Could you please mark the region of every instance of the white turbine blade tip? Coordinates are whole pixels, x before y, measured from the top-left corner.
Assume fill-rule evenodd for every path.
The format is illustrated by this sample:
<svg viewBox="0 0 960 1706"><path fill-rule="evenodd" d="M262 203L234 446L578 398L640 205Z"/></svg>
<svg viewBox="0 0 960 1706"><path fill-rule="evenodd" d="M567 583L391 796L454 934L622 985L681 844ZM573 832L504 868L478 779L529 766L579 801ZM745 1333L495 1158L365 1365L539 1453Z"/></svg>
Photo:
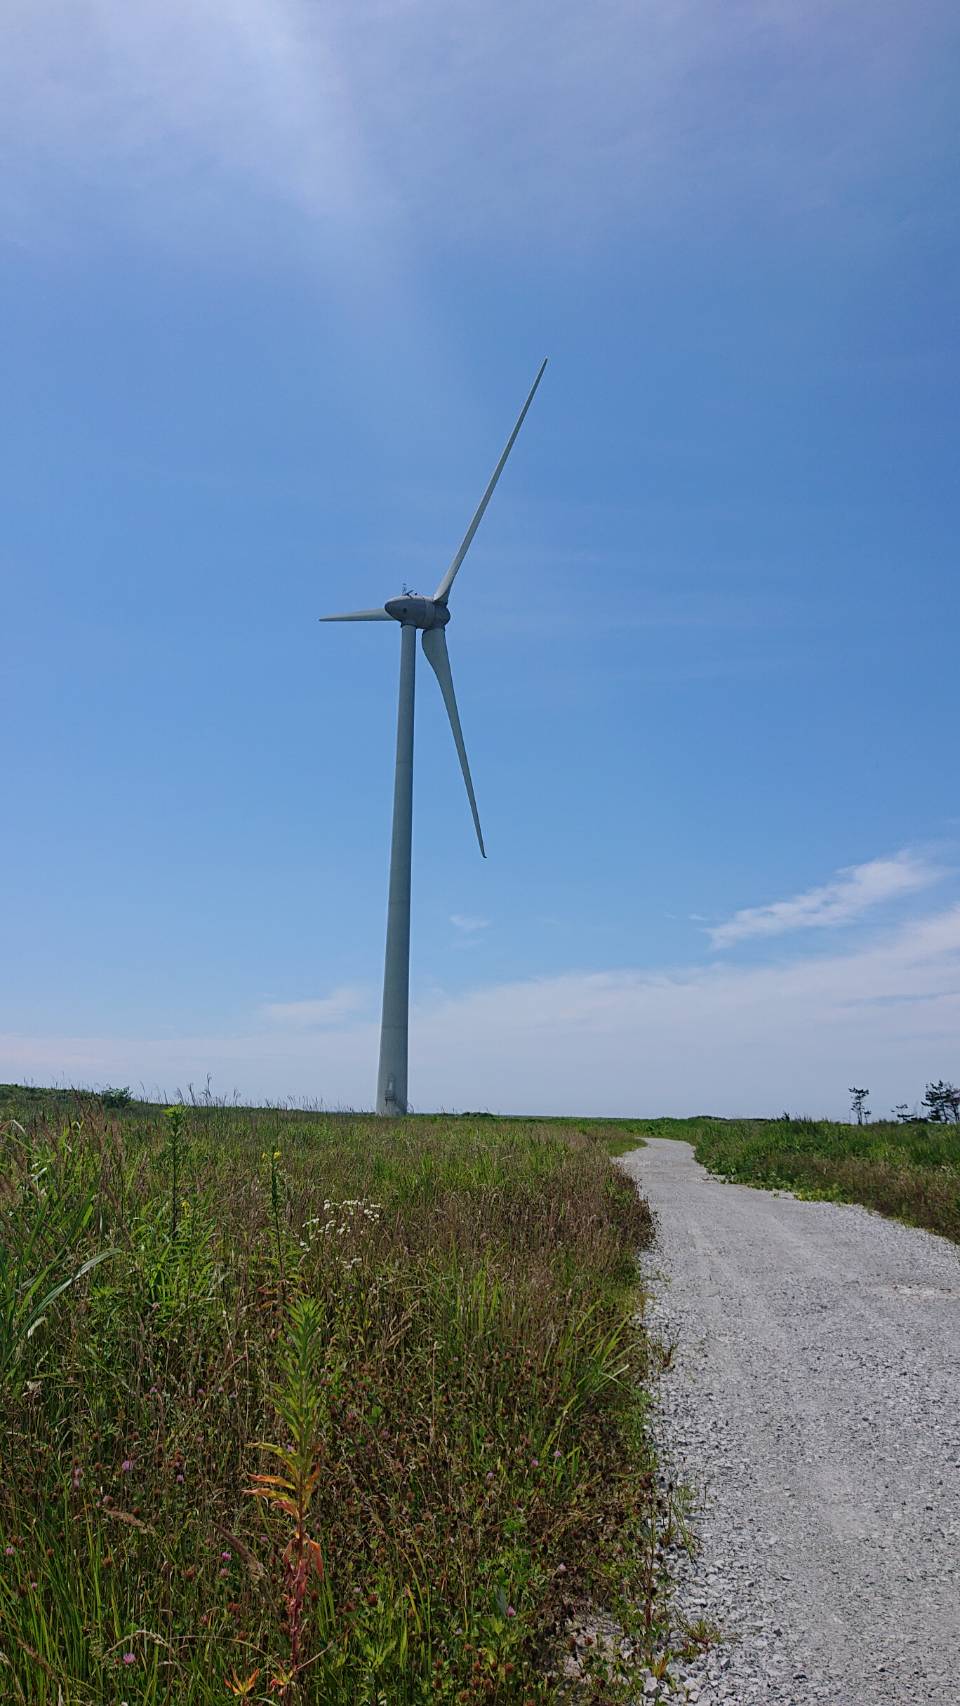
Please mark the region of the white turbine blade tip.
<svg viewBox="0 0 960 1706"><path fill-rule="evenodd" d="M434 596L436 600L446 600L479 525L508 458L544 373L548 361L545 357L539 370L510 436L487 486L483 496L457 552L441 581Z"/></svg>
<svg viewBox="0 0 960 1706"><path fill-rule="evenodd" d="M444 629L439 627L423 631L422 636L423 651L436 675L447 712L465 784L481 855L486 858L485 850L473 785L462 732L447 648Z"/></svg>

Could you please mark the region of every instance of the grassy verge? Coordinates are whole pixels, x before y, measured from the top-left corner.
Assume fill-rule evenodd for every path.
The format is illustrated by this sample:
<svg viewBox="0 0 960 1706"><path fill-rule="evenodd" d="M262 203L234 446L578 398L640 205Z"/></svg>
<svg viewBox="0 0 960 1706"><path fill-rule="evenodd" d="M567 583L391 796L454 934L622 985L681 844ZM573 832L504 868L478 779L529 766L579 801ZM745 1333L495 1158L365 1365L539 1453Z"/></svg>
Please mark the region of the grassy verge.
<svg viewBox="0 0 960 1706"><path fill-rule="evenodd" d="M680 1120L647 1122L643 1129L650 1135L682 1137L694 1144L697 1159L715 1173L748 1184L789 1189L799 1195L858 1203L960 1242L960 1125L941 1123L871 1123L864 1126L786 1118L767 1121Z"/></svg>
<svg viewBox="0 0 960 1706"><path fill-rule="evenodd" d="M541 1702L561 1698L560 1651L578 1607L613 1615L661 1667L670 1642L661 1548L672 1532L644 1431L650 1352L637 1321L636 1250L650 1239L650 1213L607 1155L638 1140L613 1128L472 1119L401 1122L211 1107L164 1112L141 1104L107 1112L95 1099L9 1095L0 1114L0 1390L6 1434L0 1501L0 1698L33 1706L203 1706L236 1698L286 1703ZM581 1696L598 1701L621 1697L599 1658Z"/></svg>

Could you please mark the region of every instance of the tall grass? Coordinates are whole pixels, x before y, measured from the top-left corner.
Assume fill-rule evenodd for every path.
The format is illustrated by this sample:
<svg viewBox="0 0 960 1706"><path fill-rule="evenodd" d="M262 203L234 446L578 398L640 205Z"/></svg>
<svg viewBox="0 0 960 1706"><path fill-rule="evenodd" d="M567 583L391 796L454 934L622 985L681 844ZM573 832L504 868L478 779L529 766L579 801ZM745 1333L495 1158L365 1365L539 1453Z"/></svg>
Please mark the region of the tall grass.
<svg viewBox="0 0 960 1706"><path fill-rule="evenodd" d="M722 1120L661 1121L648 1124L647 1131L683 1137L694 1143L697 1159L716 1173L747 1183L784 1188L815 1197L856 1202L960 1242L960 1126L946 1123L870 1123L862 1126L785 1117L770 1121Z"/></svg>
<svg viewBox="0 0 960 1706"><path fill-rule="evenodd" d="M559 1653L573 1608L586 1604L616 1614L652 1656L668 1639L661 1545L669 1515L658 1496L644 1426L648 1349L637 1321L635 1251L651 1237L650 1211L609 1162L610 1131L482 1120L399 1122L199 1106L170 1117L143 1104L106 1111L95 1101L9 1101L0 1180L0 1310L5 1447L0 1496L0 1698L28 1706L205 1705L234 1698L311 1703L536 1702L559 1698ZM587 1698L616 1697L599 1662Z"/></svg>

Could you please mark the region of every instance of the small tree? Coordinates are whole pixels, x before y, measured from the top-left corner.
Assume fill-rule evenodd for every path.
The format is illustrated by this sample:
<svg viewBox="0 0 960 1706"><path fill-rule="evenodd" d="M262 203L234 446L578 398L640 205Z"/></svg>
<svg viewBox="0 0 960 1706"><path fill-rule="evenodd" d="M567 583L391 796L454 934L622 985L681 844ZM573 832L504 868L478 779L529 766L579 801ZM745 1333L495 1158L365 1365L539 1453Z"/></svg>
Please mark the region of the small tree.
<svg viewBox="0 0 960 1706"><path fill-rule="evenodd" d="M869 1119L871 1110L865 1107L866 1096L870 1093L867 1088L848 1087L851 1098L851 1111L855 1116L857 1124L862 1126Z"/></svg>
<svg viewBox="0 0 960 1706"><path fill-rule="evenodd" d="M106 1087L101 1094L101 1101L104 1109L114 1109L126 1107L132 1100L130 1088L126 1087Z"/></svg>
<svg viewBox="0 0 960 1706"><path fill-rule="evenodd" d="M900 1123L910 1123L917 1116L911 1115L908 1104L897 1104L892 1111L893 1118Z"/></svg>
<svg viewBox="0 0 960 1706"><path fill-rule="evenodd" d="M947 1122L960 1123L960 1090L948 1082L942 1080L927 1084L923 1101L929 1112L927 1117L934 1122Z"/></svg>

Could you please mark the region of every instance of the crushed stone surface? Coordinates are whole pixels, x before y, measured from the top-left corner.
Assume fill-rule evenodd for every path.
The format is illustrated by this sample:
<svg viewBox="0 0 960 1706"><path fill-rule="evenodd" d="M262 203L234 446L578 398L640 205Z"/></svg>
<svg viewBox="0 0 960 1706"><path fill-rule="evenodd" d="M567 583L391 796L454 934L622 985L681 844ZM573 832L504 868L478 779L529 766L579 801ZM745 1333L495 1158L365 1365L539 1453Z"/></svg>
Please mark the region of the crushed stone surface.
<svg viewBox="0 0 960 1706"><path fill-rule="evenodd" d="M652 1425L667 1470L693 1489L697 1556L671 1555L680 1613L720 1624L724 1639L704 1657L671 1667L682 1699L710 1706L960 1706L960 1247L857 1206L810 1201L717 1180L702 1167L685 1141L655 1139L620 1160L657 1214L657 1240L645 1258L648 1331L677 1350L657 1387Z"/></svg>

